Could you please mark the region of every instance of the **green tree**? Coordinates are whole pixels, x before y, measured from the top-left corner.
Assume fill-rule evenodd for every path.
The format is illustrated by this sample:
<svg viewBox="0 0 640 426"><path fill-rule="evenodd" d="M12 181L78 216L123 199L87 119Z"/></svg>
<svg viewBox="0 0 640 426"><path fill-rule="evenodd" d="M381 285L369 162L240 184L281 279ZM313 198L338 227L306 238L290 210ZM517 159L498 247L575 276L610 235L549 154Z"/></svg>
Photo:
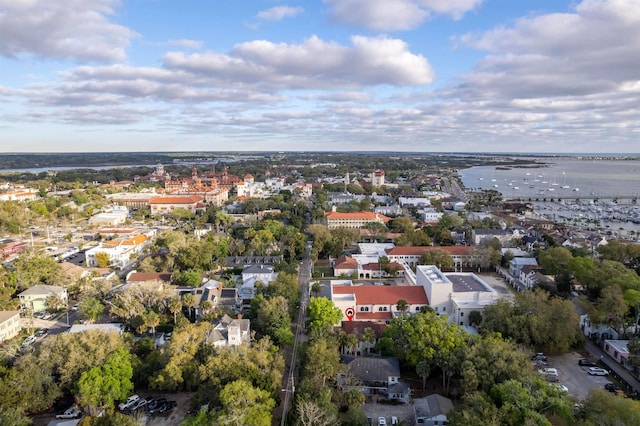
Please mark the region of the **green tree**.
<svg viewBox="0 0 640 426"><path fill-rule="evenodd" d="M409 308L409 305L407 301L403 299L401 299L397 301L396 306L397 310L402 313L405 314Z"/></svg>
<svg viewBox="0 0 640 426"><path fill-rule="evenodd" d="M631 399L621 398L601 389L591 389L587 397L584 401L584 405L582 411L584 415L584 419L580 424L586 426L602 426L629 425L640 424L640 404Z"/></svg>
<svg viewBox="0 0 640 426"><path fill-rule="evenodd" d="M197 302L195 297L192 293L187 293L182 296L182 301L183 305L189 308L189 317L191 321L193 318L192 311L195 306L197 306Z"/></svg>
<svg viewBox="0 0 640 426"><path fill-rule="evenodd" d="M236 380L226 385L220 393L220 399L222 403L222 411L219 417L219 424L238 426L252 425L259 426L271 426L271 412L275 406L275 402L268 392L252 386L251 382L246 380Z"/></svg>
<svg viewBox="0 0 640 426"><path fill-rule="evenodd" d="M323 334L327 332L343 318L343 314L341 310L335 306L331 300L323 297L311 297L309 303L309 313L311 322L310 325L311 330L320 334Z"/></svg>
<svg viewBox="0 0 640 426"><path fill-rule="evenodd" d="M113 409L114 401L126 399L133 388L133 384L131 380L133 376L133 368L131 362L131 356L125 348L120 348L109 355L103 366L96 366L82 373L78 382L78 393L77 398L79 403L88 410L91 414L96 415L101 408Z"/></svg>
<svg viewBox="0 0 640 426"><path fill-rule="evenodd" d="M202 284L203 280L203 274L202 270L196 269L188 269L183 271L177 271L172 274L172 278L175 283L180 285L192 287L198 287Z"/></svg>
<svg viewBox="0 0 640 426"><path fill-rule="evenodd" d="M174 324L178 323L177 322L177 314L181 312L182 310L182 302L179 297L175 296L176 297L172 297L169 301L168 306L169 311L173 314Z"/></svg>
<svg viewBox="0 0 640 426"><path fill-rule="evenodd" d="M438 249L425 251L420 257L418 261L418 265L436 265L439 269L446 268L452 268L454 265L454 261L451 255L445 251Z"/></svg>
<svg viewBox="0 0 640 426"><path fill-rule="evenodd" d="M539 259L540 266L544 269L547 274L555 275L568 267L569 263L573 257L572 253L567 249L563 247L552 247L540 252Z"/></svg>
<svg viewBox="0 0 640 426"><path fill-rule="evenodd" d="M91 297L85 299L80 302L78 309L78 313L80 317L85 319L91 322L94 322L100 318L104 312L105 307L98 299Z"/></svg>
<svg viewBox="0 0 640 426"><path fill-rule="evenodd" d="M95 256L96 263L99 268L108 268L110 265L110 257L108 253L106 252L97 252Z"/></svg>

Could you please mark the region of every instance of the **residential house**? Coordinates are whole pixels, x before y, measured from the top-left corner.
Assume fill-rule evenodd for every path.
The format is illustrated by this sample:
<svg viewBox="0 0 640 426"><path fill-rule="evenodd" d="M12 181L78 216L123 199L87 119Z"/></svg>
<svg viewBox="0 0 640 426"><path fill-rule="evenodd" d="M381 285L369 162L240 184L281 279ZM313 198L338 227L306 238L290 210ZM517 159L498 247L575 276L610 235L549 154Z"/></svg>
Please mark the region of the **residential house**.
<svg viewBox="0 0 640 426"><path fill-rule="evenodd" d="M250 328L250 320L246 319L242 319L242 315L238 315L236 320L225 314L214 327L207 334L205 342L216 347L238 346L244 343L248 345L250 344L251 335Z"/></svg>
<svg viewBox="0 0 640 426"><path fill-rule="evenodd" d="M413 399L415 412L415 424L418 425L432 426L447 425L447 413L454 408L451 400L438 394L433 394L423 398L417 398Z"/></svg>
<svg viewBox="0 0 640 426"><path fill-rule="evenodd" d="M128 273L125 279L125 281L129 284L153 283L154 284L167 284L167 285L172 283L172 274L163 272L138 272L134 270Z"/></svg>
<svg viewBox="0 0 640 426"><path fill-rule="evenodd" d="M537 282L537 274L542 270L539 266L535 265L524 265L521 269L518 277L521 282L529 288L531 288L535 286Z"/></svg>
<svg viewBox="0 0 640 426"><path fill-rule="evenodd" d="M343 353L347 354L356 355L368 354L373 352L376 344L381 337L384 330L387 326L386 322L376 321L343 321L341 324L341 328L347 335L352 334L358 337L359 342L354 354L351 348L343 347ZM375 340L368 342L364 340L364 336L366 328L370 328L374 332Z"/></svg>
<svg viewBox="0 0 640 426"><path fill-rule="evenodd" d="M47 300L52 297L58 297L62 306L67 306L68 302L68 293L66 289L60 286L46 285L35 285L18 294L22 310L29 310L34 313L44 311L48 308L47 304Z"/></svg>
<svg viewBox="0 0 640 426"><path fill-rule="evenodd" d="M604 344L603 348L605 352L619 364L623 364L628 358L630 354L628 347L630 340L618 340L608 339L604 340Z"/></svg>
<svg viewBox="0 0 640 426"><path fill-rule="evenodd" d="M431 199L424 197L420 198L412 197L399 197L398 200L399 203L402 208L407 208L411 207L413 208L426 207L431 206Z"/></svg>
<svg viewBox="0 0 640 426"><path fill-rule="evenodd" d="M377 395L389 400L395 400L404 403L408 403L410 395L410 388L408 384L400 381L400 370L398 358L392 357L360 357L348 355L341 355L340 362L347 366L347 373L338 377L338 386L344 389L351 389L358 388L366 395ZM351 380L352 377L357 380Z"/></svg>
<svg viewBox="0 0 640 426"><path fill-rule="evenodd" d="M112 333L123 334L124 330L124 325L117 323L103 323L99 324L73 324L70 329L66 332L70 334L91 331L95 330L103 332Z"/></svg>
<svg viewBox="0 0 640 426"><path fill-rule="evenodd" d="M0 343L8 340L18 335L21 329L20 320L20 311L0 311Z"/></svg>
<svg viewBox="0 0 640 426"><path fill-rule="evenodd" d="M272 266L283 261L283 256L230 256L225 258L225 266L228 268L244 268L250 265L265 265Z"/></svg>
<svg viewBox="0 0 640 426"><path fill-rule="evenodd" d="M210 279L199 287L195 288L191 287L178 287L176 290L180 298L189 293L195 295L195 306L188 308L194 310L194 314L195 318L199 318L205 313L202 309L202 305L206 300L210 303L212 309L221 309L233 312L239 311L242 305L242 300L239 295L237 288L223 288L222 282Z"/></svg>
<svg viewBox="0 0 640 426"><path fill-rule="evenodd" d="M538 264L536 259L532 257L515 257L510 261L509 268L509 273L514 277L519 277L523 267L526 265L533 266L537 268Z"/></svg>
<svg viewBox="0 0 640 426"><path fill-rule="evenodd" d="M350 256L341 256L335 260L333 266L334 276L338 277L341 276L357 276L359 269L359 265L357 260Z"/></svg>
<svg viewBox="0 0 640 426"><path fill-rule="evenodd" d="M38 198L38 190L31 188L24 188L22 189L16 189L15 191L0 193L0 201L13 201L24 202L33 201Z"/></svg>
<svg viewBox="0 0 640 426"><path fill-rule="evenodd" d="M15 239L0 239L0 260L9 258L18 254L27 249L28 245L24 241Z"/></svg>
<svg viewBox="0 0 640 426"><path fill-rule="evenodd" d="M122 239L116 239L103 242L97 246L90 249L85 252L86 263L88 267L95 267L99 266L97 259L98 253L106 253L109 258L109 266L120 269L126 267L135 256L139 255L142 251L151 241L147 235L143 234L139 234L134 237Z"/></svg>
<svg viewBox="0 0 640 426"><path fill-rule="evenodd" d="M242 272L242 278L243 282L251 278L255 278L256 280L261 282L265 285L267 285L271 282L277 279L278 273L274 271L274 267L270 265L259 264L261 265L246 265Z"/></svg>
<svg viewBox="0 0 640 426"><path fill-rule="evenodd" d="M517 239L521 238L525 234L518 229L491 229L487 230L483 229L474 229L472 232L471 243L474 245L478 245L484 242L487 242L495 238L499 241L504 245L510 243L513 239Z"/></svg>

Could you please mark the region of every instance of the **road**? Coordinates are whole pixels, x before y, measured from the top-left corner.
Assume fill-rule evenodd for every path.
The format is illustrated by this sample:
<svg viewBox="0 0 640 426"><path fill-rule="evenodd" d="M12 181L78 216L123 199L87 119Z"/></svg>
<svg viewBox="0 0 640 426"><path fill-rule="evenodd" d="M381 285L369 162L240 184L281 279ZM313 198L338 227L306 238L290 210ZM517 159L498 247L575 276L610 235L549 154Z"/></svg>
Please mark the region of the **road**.
<svg viewBox="0 0 640 426"><path fill-rule="evenodd" d="M294 343L292 347L288 348L286 352L287 358L287 363L284 376L283 374L282 394L281 405L274 410L273 420L272 424L275 426L279 425L284 426L288 412L292 407L294 399L295 389L299 382L300 373L298 356L299 346L306 341L305 330L307 309L309 302L309 282L311 278L311 272L312 264L310 256L311 248L311 242L308 242L303 260L301 261L298 273L298 281L301 291L298 314L296 321L291 325L294 330Z"/></svg>

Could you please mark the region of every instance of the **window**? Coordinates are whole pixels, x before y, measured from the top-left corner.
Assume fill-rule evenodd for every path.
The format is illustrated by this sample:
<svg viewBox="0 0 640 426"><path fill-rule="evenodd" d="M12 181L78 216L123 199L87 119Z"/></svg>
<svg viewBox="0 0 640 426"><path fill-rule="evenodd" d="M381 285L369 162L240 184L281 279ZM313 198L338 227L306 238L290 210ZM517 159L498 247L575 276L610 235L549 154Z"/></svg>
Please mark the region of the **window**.
<svg viewBox="0 0 640 426"><path fill-rule="evenodd" d="M446 312L446 307L443 307L443 312Z"/></svg>
<svg viewBox="0 0 640 426"><path fill-rule="evenodd" d="M463 317L464 317L464 312L460 312L460 316Z"/></svg>
<svg viewBox="0 0 640 426"><path fill-rule="evenodd" d="M416 306L415 309L415 311L420 311L420 307L418 306Z"/></svg>

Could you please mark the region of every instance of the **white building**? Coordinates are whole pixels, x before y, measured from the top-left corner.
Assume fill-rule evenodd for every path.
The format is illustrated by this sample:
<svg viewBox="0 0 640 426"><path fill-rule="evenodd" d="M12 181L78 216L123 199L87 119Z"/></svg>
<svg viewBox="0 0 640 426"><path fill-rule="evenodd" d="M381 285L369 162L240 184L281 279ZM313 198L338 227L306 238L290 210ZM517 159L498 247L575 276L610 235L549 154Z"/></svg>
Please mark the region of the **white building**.
<svg viewBox="0 0 640 426"><path fill-rule="evenodd" d="M495 304L499 297L498 293L473 273L443 273L434 265L417 265L416 270L417 285L424 287L430 305L437 314L448 315L450 322L462 325L469 325L469 314L473 311L482 312L485 306Z"/></svg>
<svg viewBox="0 0 640 426"><path fill-rule="evenodd" d="M86 251L85 253L86 263L88 267L98 267L97 257L98 253L106 253L109 257L109 267L122 268L126 266L134 256L139 254L151 241L149 237L143 233L134 237L126 239L117 239L101 243L97 246Z"/></svg>
<svg viewBox="0 0 640 426"><path fill-rule="evenodd" d="M264 285L268 285L271 282L277 279L278 273L274 271L274 267L270 265L246 265L243 269L242 274L242 278L243 282L253 278L257 281L261 281Z"/></svg>

